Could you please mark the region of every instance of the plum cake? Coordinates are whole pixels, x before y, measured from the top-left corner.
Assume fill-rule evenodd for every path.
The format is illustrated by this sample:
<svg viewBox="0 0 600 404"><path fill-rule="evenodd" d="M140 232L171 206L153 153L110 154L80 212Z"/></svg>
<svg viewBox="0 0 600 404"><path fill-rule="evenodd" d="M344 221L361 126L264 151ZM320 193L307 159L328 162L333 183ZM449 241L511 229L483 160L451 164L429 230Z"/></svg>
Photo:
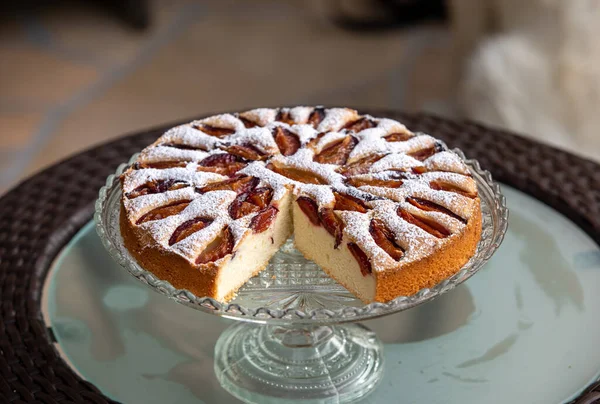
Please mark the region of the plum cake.
<svg viewBox="0 0 600 404"><path fill-rule="evenodd" d="M364 302L386 301L430 287L457 272L475 252L481 234L481 212L476 183L462 159L432 136L413 132L395 120L372 117L347 108L296 107L275 109L264 108L233 114L221 114L172 128L144 150L122 175L121 231L125 245L140 265L178 288L187 289L199 296L208 296L223 302L230 300L241 286L266 267L270 259L293 233L297 249Z"/></svg>

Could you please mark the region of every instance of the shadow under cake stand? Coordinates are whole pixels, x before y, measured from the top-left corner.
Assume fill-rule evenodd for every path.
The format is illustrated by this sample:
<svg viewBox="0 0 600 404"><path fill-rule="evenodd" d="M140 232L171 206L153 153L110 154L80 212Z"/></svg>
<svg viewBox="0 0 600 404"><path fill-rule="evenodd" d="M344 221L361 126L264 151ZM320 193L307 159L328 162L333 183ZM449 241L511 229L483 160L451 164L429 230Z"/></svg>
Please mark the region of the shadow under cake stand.
<svg viewBox="0 0 600 404"><path fill-rule="evenodd" d="M216 343L214 369L219 382L231 394L248 403L278 403L302 400L323 403L351 402L361 399L373 390L382 377L383 365L382 344L374 332L357 323L412 308L428 301L454 288L476 273L490 258L500 245L507 229L508 213L505 201L498 185L493 182L490 173L481 169L477 161L465 159L461 151L455 150L466 162L477 184L481 201L482 221L482 235L475 254L459 272L431 288L421 289L416 295L399 297L391 302L364 304L297 251L290 239L271 260L267 268L241 288L236 298L226 305L211 298L197 296L186 290L177 289L140 267L123 245L119 223L120 201L122 192L118 177L128 165L122 164L115 174L108 177L106 184L101 190L96 205L95 221L98 234L111 256L133 276L158 292L180 303L198 310L238 321L223 332Z"/></svg>

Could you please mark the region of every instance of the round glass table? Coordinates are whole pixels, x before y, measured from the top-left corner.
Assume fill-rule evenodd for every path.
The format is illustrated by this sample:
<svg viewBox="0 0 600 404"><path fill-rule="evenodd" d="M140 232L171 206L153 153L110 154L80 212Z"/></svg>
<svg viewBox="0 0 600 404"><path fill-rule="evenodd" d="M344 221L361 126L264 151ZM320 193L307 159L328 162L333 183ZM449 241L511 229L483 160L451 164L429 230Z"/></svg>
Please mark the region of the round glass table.
<svg viewBox="0 0 600 404"><path fill-rule="evenodd" d="M504 185L503 189L510 211L509 228L502 246L482 270L466 283L430 302L409 310L363 323L380 337L383 343L384 360L383 379L370 395L360 401L367 403L413 402L442 403L452 402L471 403L504 403L508 402L559 403L573 399L600 375L600 351L594 349L600 339L600 324L597 320L600 303L600 247L568 218L527 195ZM108 255L95 231L93 222L82 228L56 258L46 279L42 300L44 317L54 336L57 349L74 370L109 397L122 402L165 403L233 403L240 402L221 387L214 373L214 352L216 340L232 321L184 307L152 291L130 276Z"/></svg>

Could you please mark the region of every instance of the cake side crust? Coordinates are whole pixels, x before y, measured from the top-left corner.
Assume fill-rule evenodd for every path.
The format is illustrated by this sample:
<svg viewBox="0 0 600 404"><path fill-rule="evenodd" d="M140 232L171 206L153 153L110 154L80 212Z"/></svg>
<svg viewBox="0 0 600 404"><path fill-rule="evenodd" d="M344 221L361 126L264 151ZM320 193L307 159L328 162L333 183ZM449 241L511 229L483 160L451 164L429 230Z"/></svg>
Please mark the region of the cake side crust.
<svg viewBox="0 0 600 404"><path fill-rule="evenodd" d="M481 235L481 213L479 199L471 219L462 233L442 246L432 254L395 270L382 271L376 272L377 282L376 301L387 302L399 296L409 296L424 288L432 287L458 272L469 260L475 252Z"/></svg>
<svg viewBox="0 0 600 404"><path fill-rule="evenodd" d="M140 265L145 269L151 272L160 279L167 281L176 288L180 289L184 288L199 296L208 296L213 297L216 293L216 279L219 269L217 265L213 264L204 265L202 269L195 267L188 261L182 257L174 253L167 251L163 251L155 246L143 246L140 242L134 228L129 222L122 206L121 205L120 224L121 233L125 246Z"/></svg>

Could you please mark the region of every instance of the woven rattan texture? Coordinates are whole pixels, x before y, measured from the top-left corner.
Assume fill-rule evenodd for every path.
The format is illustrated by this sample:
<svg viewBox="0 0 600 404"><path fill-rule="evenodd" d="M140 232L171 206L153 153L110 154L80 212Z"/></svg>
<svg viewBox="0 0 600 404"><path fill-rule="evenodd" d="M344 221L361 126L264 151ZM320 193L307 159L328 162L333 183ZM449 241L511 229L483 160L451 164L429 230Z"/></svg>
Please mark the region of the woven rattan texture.
<svg viewBox="0 0 600 404"><path fill-rule="evenodd" d="M62 361L54 347L41 315L40 303L43 280L53 259L80 227L90 219L98 190L118 165L162 134L164 127L126 137L81 153L45 170L25 181L0 199L0 403L68 403L106 403L111 401L97 390L94 385L81 379ZM485 168L490 170L496 179L535 196L563 213L585 230L600 245L600 166L569 154L508 133L492 130L473 123L455 122L426 115L410 115L389 111L363 111L376 115L398 119L414 130L427 132L446 141L449 146L461 148L468 157L478 159ZM595 384L576 401L581 404L600 403L600 385Z"/></svg>

